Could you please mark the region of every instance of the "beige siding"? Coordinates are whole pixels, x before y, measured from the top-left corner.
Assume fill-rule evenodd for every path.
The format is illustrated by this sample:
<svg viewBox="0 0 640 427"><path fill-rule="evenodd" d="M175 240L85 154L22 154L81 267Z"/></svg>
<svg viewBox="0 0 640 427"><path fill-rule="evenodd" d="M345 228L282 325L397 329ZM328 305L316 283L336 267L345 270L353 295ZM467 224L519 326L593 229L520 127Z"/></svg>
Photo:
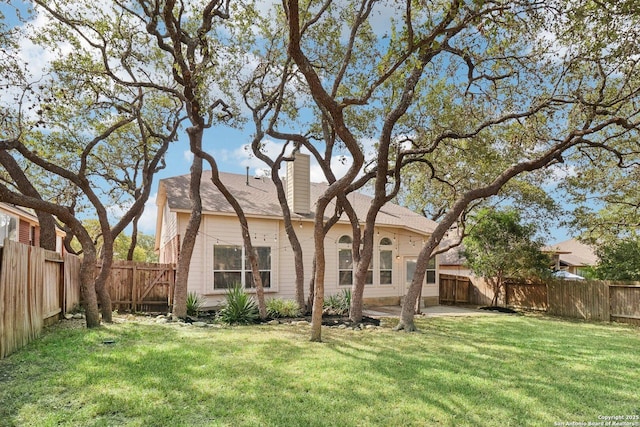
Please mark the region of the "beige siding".
<svg viewBox="0 0 640 427"><path fill-rule="evenodd" d="M394 297L398 299L404 295L406 291L404 280L404 260L409 257L417 257L422 244L422 235L410 235L406 230L382 229L377 235L373 261L374 283L366 286L364 298L369 299ZM191 262L189 281L189 290L206 296L208 306L218 306L224 301L224 291L213 289L213 249L215 244L242 245L241 230L237 218L231 217L205 215L203 221ZM262 219L250 219L249 224L250 232L256 246L271 246L272 288L266 290L266 298L275 297L293 299L295 295L295 273L293 253L281 221ZM350 225L338 224L330 231L325 240L326 269L325 274L325 295L336 294L349 286L338 286L338 240L343 235L351 235ZM308 293L308 285L311 278L314 247L312 235L313 224L309 222L296 222L295 227L303 250L305 279L305 293ZM393 240L394 235L396 239L392 247L393 261L392 285L379 285L379 241L385 237ZM425 285L423 289L423 297L438 296L438 283L431 285ZM188 214L178 214L178 231L182 237L188 218Z"/></svg>
<svg viewBox="0 0 640 427"><path fill-rule="evenodd" d="M164 210L163 217L164 219L162 229L161 245L166 245L170 241L177 235L178 231L177 214L174 212L170 211L166 203L163 208Z"/></svg>
<svg viewBox="0 0 640 427"><path fill-rule="evenodd" d="M236 217L226 216L220 216L214 217L206 215L203 220L191 264L191 270L189 280L189 290L206 296L208 306L216 306L221 304L224 300L225 291L213 289L213 252L215 244L243 245L240 224ZM271 247L272 288L265 290L268 297L277 294L282 287L279 278L280 264L280 258L279 250L282 243L278 230L278 222L271 220L249 219L249 228L253 245L258 246L266 246Z"/></svg>
<svg viewBox="0 0 640 427"><path fill-rule="evenodd" d="M163 209L163 217L162 225L160 229L160 237L159 241L160 245L159 250L159 263L177 263L177 255L179 252L178 229L177 214L169 210L168 205L164 204L161 208Z"/></svg>

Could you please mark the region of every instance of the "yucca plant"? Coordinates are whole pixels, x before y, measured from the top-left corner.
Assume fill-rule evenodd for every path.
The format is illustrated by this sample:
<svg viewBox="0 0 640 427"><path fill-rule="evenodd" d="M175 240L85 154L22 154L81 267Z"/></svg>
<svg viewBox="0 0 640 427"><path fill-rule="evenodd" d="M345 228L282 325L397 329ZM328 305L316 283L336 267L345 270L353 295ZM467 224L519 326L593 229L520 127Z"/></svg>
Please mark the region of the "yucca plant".
<svg viewBox="0 0 640 427"><path fill-rule="evenodd" d="M344 315L348 313L350 308L351 296L351 289L343 289L339 294L335 295L331 295L325 298L324 304L324 308L332 311L340 315Z"/></svg>
<svg viewBox="0 0 640 427"><path fill-rule="evenodd" d="M267 313L271 318L294 317L298 317L300 314L300 309L296 301L278 298L273 298L266 301L266 305Z"/></svg>
<svg viewBox="0 0 640 427"><path fill-rule="evenodd" d="M189 292L187 296L186 305L187 311L187 315L192 316L198 316L200 310L204 302L202 298L198 294L194 292Z"/></svg>
<svg viewBox="0 0 640 427"><path fill-rule="evenodd" d="M254 299L249 295L245 291L240 285L235 285L234 287L227 290L226 297L225 306L218 314L218 318L222 321L229 324L246 324L255 323L259 317L258 309Z"/></svg>

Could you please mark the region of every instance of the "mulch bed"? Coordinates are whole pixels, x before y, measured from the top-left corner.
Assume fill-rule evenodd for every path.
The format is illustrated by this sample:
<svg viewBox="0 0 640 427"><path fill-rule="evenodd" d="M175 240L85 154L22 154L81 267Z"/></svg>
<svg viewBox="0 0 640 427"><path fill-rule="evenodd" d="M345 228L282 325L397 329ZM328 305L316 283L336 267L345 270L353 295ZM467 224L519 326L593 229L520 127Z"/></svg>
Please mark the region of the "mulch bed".
<svg viewBox="0 0 640 427"><path fill-rule="evenodd" d="M487 306L483 307L478 308L481 310L494 311L503 313L514 314L518 314L518 311L508 308L504 307L492 306Z"/></svg>

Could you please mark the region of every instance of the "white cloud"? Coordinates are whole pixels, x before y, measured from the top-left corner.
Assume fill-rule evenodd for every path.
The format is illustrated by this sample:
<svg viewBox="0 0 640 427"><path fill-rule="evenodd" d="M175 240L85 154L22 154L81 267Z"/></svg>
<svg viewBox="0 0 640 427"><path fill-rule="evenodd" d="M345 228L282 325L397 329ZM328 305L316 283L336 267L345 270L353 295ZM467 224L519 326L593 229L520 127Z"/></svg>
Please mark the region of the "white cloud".
<svg viewBox="0 0 640 427"><path fill-rule="evenodd" d="M231 156L237 160L240 160L239 164L244 167L249 167L252 172L258 169L269 169L266 163L259 159L251 152L251 148L246 146L237 147L233 152ZM271 159L275 159L283 151L284 143L277 142L270 140L265 140L261 151Z"/></svg>
<svg viewBox="0 0 640 427"><path fill-rule="evenodd" d="M184 152L183 150L183 159L189 164L191 164L193 161L194 157L193 153L189 150L185 150Z"/></svg>

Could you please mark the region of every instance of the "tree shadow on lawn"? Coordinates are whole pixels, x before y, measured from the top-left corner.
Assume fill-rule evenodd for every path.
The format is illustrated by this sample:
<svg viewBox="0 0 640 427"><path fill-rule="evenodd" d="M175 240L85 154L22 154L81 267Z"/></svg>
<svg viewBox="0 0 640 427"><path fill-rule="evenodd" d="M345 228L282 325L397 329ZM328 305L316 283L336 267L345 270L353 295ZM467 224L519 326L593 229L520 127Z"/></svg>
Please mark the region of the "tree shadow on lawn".
<svg viewBox="0 0 640 427"><path fill-rule="evenodd" d="M638 372L632 369L635 350L640 341L635 333L635 342L629 342L628 336L603 347L602 335L610 336L611 329L604 325L548 324L542 330L540 321L535 319L497 322L488 318L426 320L420 323L421 333L413 335L399 334L387 336L370 349L376 357L362 358L363 349L346 339L330 345L337 354L362 361L361 374L363 384L380 384L374 396L383 401L388 399L405 401L416 410L425 412L425 420L463 425L546 425L556 422L599 422L598 416L610 412L640 415L640 406L634 396L635 385L640 379ZM368 395L370 390L356 388L353 392ZM410 352L406 350L406 340L413 340ZM475 326L462 328L454 326L461 323Z"/></svg>
<svg viewBox="0 0 640 427"><path fill-rule="evenodd" d="M224 329L132 324L49 335L1 363L20 370L2 386L12 387L25 377L44 385L29 390L28 382L21 382L12 394L4 392L0 420L0 425L16 425L35 421L34 425L59 424L211 425L216 424L251 425L420 425L438 423L461 425L540 425L563 421L597 421L596 416L617 408L633 413L631 405L639 375L607 364L615 351L623 351L624 341L611 343L612 350L597 351L591 348L594 336L608 332L597 328L589 333L577 334L575 328L562 325L552 334L537 321L509 322L472 318L420 321L421 334L394 333L388 330L347 331L328 328L324 333L326 343L308 343L308 329L289 325L243 327Z"/></svg>

